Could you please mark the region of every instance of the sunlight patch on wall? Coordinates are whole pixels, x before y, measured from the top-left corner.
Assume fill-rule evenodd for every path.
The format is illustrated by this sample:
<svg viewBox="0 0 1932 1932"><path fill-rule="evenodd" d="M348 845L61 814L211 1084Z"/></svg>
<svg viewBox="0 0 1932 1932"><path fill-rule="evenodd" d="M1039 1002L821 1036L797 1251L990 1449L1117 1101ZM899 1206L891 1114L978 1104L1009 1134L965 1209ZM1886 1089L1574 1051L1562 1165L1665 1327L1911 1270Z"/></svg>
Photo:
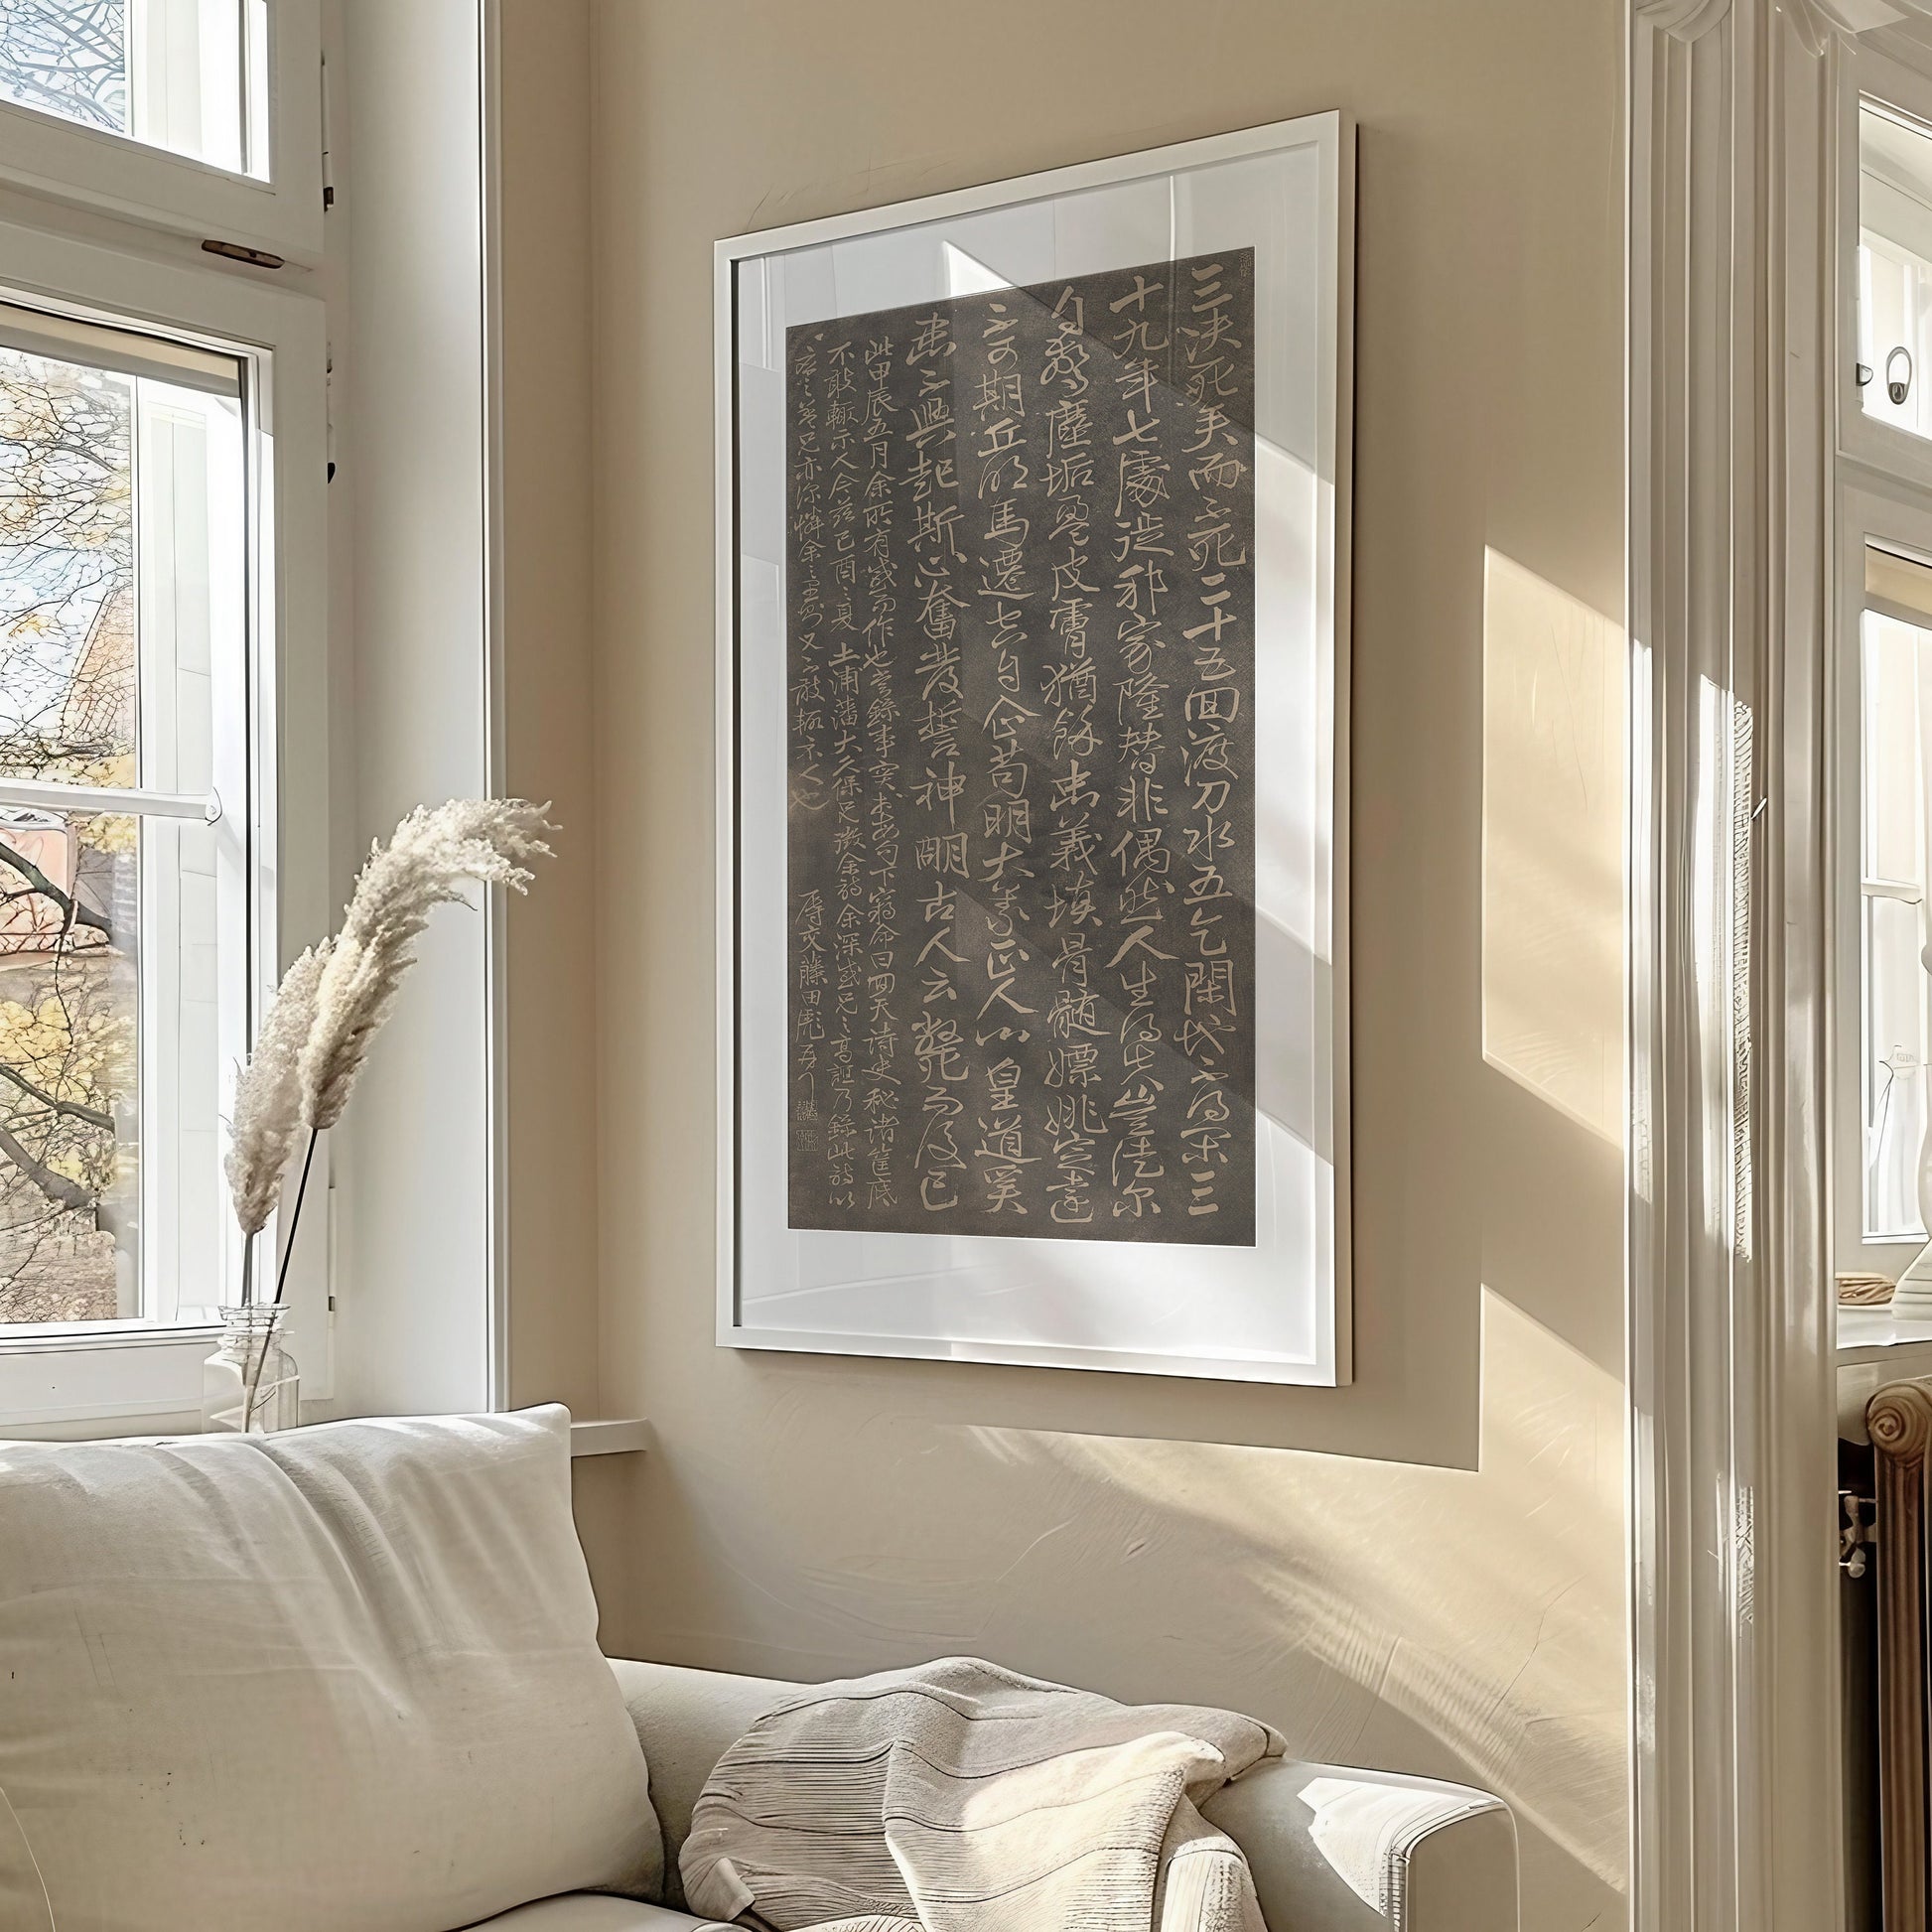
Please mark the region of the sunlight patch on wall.
<svg viewBox="0 0 1932 1932"><path fill-rule="evenodd" d="M1483 714L1482 1015L1484 1059L1606 1140L1620 1141L1624 1130L1622 1008L1626 661L1621 627L1492 548L1485 551Z"/></svg>

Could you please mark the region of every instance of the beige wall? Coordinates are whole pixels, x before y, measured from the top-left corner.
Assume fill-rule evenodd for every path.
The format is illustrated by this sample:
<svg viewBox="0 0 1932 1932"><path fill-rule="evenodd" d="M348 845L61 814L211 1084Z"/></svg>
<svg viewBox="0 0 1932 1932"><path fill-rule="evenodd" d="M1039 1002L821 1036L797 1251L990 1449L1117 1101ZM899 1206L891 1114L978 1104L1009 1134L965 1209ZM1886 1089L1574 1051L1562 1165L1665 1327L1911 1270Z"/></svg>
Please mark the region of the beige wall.
<svg viewBox="0 0 1932 1932"><path fill-rule="evenodd" d="M505 164L534 170L506 255L510 417L539 459L521 487L524 606L511 634L511 779L569 800L571 883L519 914L512 954L516 1395L569 1394L653 1420L656 1449L583 1474L579 1501L614 1649L801 1676L968 1649L1126 1695L1215 1699L1274 1719L1306 1753L1464 1775L1503 1792L1522 1824L1529 1932L1617 1923L1624 1866L1620 1211L1620 52L1615 0L506 0ZM1361 120L1355 621L1356 1386L1338 1393L721 1351L713 1344L710 243L722 235L1338 105ZM586 500L596 605L579 631ZM544 388L550 308L560 328L554 419ZM567 202L588 177L593 227Z"/></svg>

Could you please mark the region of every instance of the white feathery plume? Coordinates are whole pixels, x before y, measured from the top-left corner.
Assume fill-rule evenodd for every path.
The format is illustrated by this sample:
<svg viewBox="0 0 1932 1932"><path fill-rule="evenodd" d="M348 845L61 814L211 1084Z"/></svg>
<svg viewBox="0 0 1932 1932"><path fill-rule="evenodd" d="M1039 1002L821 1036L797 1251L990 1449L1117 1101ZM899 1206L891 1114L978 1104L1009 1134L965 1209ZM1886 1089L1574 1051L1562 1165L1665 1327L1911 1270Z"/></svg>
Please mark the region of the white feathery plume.
<svg viewBox="0 0 1932 1932"><path fill-rule="evenodd" d="M545 808L522 800L456 800L437 807L419 807L402 820L386 849L377 844L357 880L341 931L323 964L316 993L315 1018L299 1060L303 1125L318 1132L336 1124L346 1105L376 1034L394 1006L402 978L415 959L414 945L435 905L462 900L461 882L472 879L524 892L532 876L525 861L547 855Z"/></svg>
<svg viewBox="0 0 1932 1932"><path fill-rule="evenodd" d="M288 969L263 1018L254 1048L237 1081L225 1171L236 1216L244 1236L252 1237L265 1226L279 1199L283 1176L303 1129L303 1095L300 1077L301 1057L314 1024L318 988L332 942L327 939L305 951Z"/></svg>

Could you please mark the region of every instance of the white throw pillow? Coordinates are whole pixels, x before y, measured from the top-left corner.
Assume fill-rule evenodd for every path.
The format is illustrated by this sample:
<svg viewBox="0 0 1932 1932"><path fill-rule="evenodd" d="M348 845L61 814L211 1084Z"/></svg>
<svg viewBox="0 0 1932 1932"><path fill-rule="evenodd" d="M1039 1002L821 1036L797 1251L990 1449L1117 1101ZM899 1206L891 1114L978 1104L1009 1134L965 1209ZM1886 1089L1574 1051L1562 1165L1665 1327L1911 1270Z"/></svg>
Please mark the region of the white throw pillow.
<svg viewBox="0 0 1932 1932"><path fill-rule="evenodd" d="M0 1444L0 1780L45 1877L60 1932L448 1932L531 1900L579 1888L652 1893L662 1866L639 1741L596 1640L596 1607L571 1515L568 1413L556 1407L503 1416L347 1422L267 1438L216 1437L78 1445ZM0 1928L41 1924L40 1884L0 1833Z"/></svg>

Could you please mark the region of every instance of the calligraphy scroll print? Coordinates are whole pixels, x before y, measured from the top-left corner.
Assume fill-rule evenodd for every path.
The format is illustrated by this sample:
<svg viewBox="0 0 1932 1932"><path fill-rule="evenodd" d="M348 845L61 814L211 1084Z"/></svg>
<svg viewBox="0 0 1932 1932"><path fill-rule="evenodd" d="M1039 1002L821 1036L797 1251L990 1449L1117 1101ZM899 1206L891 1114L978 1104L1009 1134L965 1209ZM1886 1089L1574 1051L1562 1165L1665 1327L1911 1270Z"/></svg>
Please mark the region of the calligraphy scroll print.
<svg viewBox="0 0 1932 1932"><path fill-rule="evenodd" d="M1249 1245L1255 1241L1255 569L1253 251L1240 250L796 327L787 336L788 1021L789 1222L793 1228Z"/></svg>

